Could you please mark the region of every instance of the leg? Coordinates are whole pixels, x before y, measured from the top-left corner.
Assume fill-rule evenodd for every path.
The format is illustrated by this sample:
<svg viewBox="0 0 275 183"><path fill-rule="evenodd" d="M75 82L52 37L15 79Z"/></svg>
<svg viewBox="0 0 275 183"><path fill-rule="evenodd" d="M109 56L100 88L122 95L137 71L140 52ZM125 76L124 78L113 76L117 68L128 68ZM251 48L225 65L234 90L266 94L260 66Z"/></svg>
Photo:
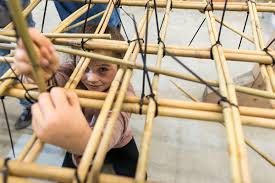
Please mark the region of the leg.
<svg viewBox="0 0 275 183"><path fill-rule="evenodd" d="M76 167L73 162L72 159L72 154L68 152L67 151L63 162L62 167L72 168L76 168Z"/></svg>
<svg viewBox="0 0 275 183"><path fill-rule="evenodd" d="M106 159L112 163L113 165L114 170L116 173L116 174L130 177L134 177L135 175L138 158L139 154L134 138L128 143L128 144L121 148L115 148L110 150L107 154Z"/></svg>

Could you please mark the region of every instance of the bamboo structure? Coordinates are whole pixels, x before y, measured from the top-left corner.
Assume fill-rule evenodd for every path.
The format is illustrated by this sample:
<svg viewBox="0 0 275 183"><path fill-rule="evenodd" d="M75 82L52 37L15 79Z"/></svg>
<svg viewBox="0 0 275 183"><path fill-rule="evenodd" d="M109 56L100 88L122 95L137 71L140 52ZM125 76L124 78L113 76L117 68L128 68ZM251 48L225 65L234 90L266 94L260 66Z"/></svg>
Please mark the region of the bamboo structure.
<svg viewBox="0 0 275 183"><path fill-rule="evenodd" d="M264 41L258 16L258 12L275 12L275 3L256 3L251 1L243 2L228 2L225 11L241 11L248 12L251 21L252 37L234 28L229 24L215 16L215 11L224 11L225 3L215 2L212 7L209 1L185 1L159 0L155 1L133 0L93 0L90 5L84 0L57 0L67 2L83 2L83 6L73 13L59 24L51 33L42 33L52 41L57 51L81 57L64 88L74 92L78 95L81 107L86 108L100 109L100 112L77 170L43 165L34 163L45 145L34 134L24 147L16 160L9 160L8 165L9 173L7 182L38 182L34 179L47 180L61 182L78 182L75 172L76 170L80 181L108 183L116 182L127 183L151 183L146 178L150 148L153 133L155 117L159 116L188 119L219 123L223 124L226 130L232 182L237 183L252 183L245 143L274 167L274 161L258 148L243 135L243 125L272 129L275 129L275 76L272 66L275 56L275 51L270 48L266 52L263 48L267 45ZM23 18L27 16L42 0L32 0L29 6L23 11L16 0L9 0L9 5L13 21L0 31L0 42L6 43L0 47L10 50L15 49L16 38L15 27L27 50L32 64L35 83L24 83L24 87L13 79L17 75L16 71L8 70L0 79L0 95L23 98L28 94L37 99L40 93L46 91L46 85L41 76L42 71L38 63L38 55L28 33L26 24ZM101 172L115 126L120 112L125 112L144 115L145 119L144 129L141 140L140 153L134 178L105 174ZM209 37L212 47L202 48L187 47L182 45L166 45L165 41L173 8L181 10L185 9L198 10L204 13L206 19ZM219 104L201 102L189 92L172 80L170 81L192 101L186 101L159 97L159 83L162 76L171 77L217 88L219 93L224 97ZM110 34L104 34L114 9L119 5L124 6L145 7L144 13L137 25L137 32L132 32L132 40L125 41L111 40ZM120 66L110 87L108 92L89 91L77 89L82 76L93 58L107 63L116 64ZM201 80L191 74L185 74L162 67L162 59L171 56L197 58L204 62L208 62L213 57L215 63L218 80ZM265 82L266 90L255 89L235 84L229 72L227 64L232 61L239 62L247 62L259 64L262 76ZM152 92L149 98L126 95L134 70L147 71L153 73L152 84ZM219 39L218 31L215 26L217 22L255 45L255 50L241 50L225 48L220 44L216 44ZM87 18L87 22L102 17L94 33L65 33L82 25L86 22L82 21L73 24L74 21L84 14L97 4L105 4L107 9ZM265 98L270 100L272 108L265 108L242 106L238 105L236 92L245 93L251 95ZM158 44L140 41L147 38L148 25L152 17L156 16L159 9L164 9L163 23L158 34ZM146 50L146 54L156 55L156 62L154 66L148 66L138 63L138 55ZM100 49L109 50L125 54L123 59L98 54L93 51ZM12 54L0 57L0 62L14 63L15 59ZM4 159L0 157L0 171L5 170ZM83 38L90 39L84 44L80 43ZM5 183L3 175L0 175L0 182ZM31 181L28 177L35 178Z"/></svg>

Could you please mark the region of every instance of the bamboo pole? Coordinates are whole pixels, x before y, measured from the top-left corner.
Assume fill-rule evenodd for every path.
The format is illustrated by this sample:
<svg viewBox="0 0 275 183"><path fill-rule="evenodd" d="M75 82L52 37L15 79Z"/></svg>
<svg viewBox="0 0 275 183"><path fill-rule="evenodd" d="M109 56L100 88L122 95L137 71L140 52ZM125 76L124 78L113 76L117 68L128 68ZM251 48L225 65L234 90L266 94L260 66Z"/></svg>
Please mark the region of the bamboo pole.
<svg viewBox="0 0 275 183"><path fill-rule="evenodd" d="M199 102L200 101L196 98L182 87L180 86L175 82L171 80L169 81L174 84L176 87L177 88L186 96L191 99L191 100L195 102Z"/></svg>
<svg viewBox="0 0 275 183"><path fill-rule="evenodd" d="M101 143L100 144L97 153L93 162L93 165L90 173L88 177L88 183L90 179L92 181L96 181L98 180L98 176L103 165L109 146L115 126L118 121L117 120L122 108L123 102L126 96L126 93L128 89L133 72L133 70L131 69L127 69L124 76L120 89L113 107L111 115L108 119L106 128L105 128ZM140 51L138 46L136 46L131 56L130 57L130 62L136 63L136 57L137 59L138 54ZM148 20L149 22L152 12L152 10L147 9L144 11L147 11L148 15ZM140 38L144 37L145 29L144 25L140 33L138 33L142 36Z"/></svg>
<svg viewBox="0 0 275 183"><path fill-rule="evenodd" d="M178 100L163 98L159 98L158 101L159 106L168 107L199 110L217 112L221 112L222 108L217 104L208 103L200 102L195 102L197 103L191 102ZM258 117L275 119L275 116L274 109L262 108L253 107L239 106L240 111L242 115ZM71 87L71 91L75 92L79 97L83 98L99 100L105 100L105 99L107 95L105 92L87 91L85 90L73 89ZM124 102L127 103L132 103L139 104L140 100L140 97L134 96L126 96ZM33 88L37 87L35 85L25 84L26 89L27 88ZM21 85L19 84L15 84L14 87L16 89L23 89ZM148 104L148 99L144 98L143 101L144 104ZM18 92L21 90L17 90Z"/></svg>
<svg viewBox="0 0 275 183"><path fill-rule="evenodd" d="M74 177L74 174L75 170L71 168L59 167L44 165L39 164L35 163L24 163L17 160L10 160L8 163L9 169L9 173L12 175L9 175L9 182L17 182L17 180L24 182L27 182L31 180L26 180L26 177L30 177L32 178L48 180L58 182L67 183L72 181ZM99 181L101 183L115 183L119 182L128 183L134 183L134 179L121 176L117 176L105 174L100 174ZM3 170L4 161L1 157L0 160L0 170ZM146 181L146 183L156 183L158 182L152 181ZM0 177L0 183L3 179L3 177ZM15 179L12 178L17 178Z"/></svg>
<svg viewBox="0 0 275 183"><path fill-rule="evenodd" d="M111 39L111 35L109 34L98 34L84 33L86 34L78 33L43 33L41 34L48 38L72 38L70 39L78 38L82 38L99 39ZM8 37L2 37L5 36L14 37L16 36L14 31L0 31L0 37L2 41L4 39ZM11 42L15 42L17 40L15 39L10 39L14 41Z"/></svg>
<svg viewBox="0 0 275 183"><path fill-rule="evenodd" d="M79 22L69 26L62 31L62 32L66 32L78 27L84 24L85 22L85 20ZM98 13L88 18L87 21L88 22L95 19L96 18L97 18L103 15L105 11L106 10L103 11Z"/></svg>
<svg viewBox="0 0 275 183"><path fill-rule="evenodd" d="M22 157L20 152L20 158L21 156L24 161L30 162L35 160L39 154L39 152L43 149L43 145L45 145L38 139L34 138L35 134L33 134L33 138L29 141L30 144L34 144L33 146L29 146L30 149L25 148L22 152ZM84 5L72 14L69 16L63 21L55 28L54 33L59 33L65 28L72 22L83 14L88 9L88 5ZM25 156L25 157L23 156L24 154Z"/></svg>
<svg viewBox="0 0 275 183"><path fill-rule="evenodd" d="M114 101L116 93L118 90L120 83L121 79L122 79L125 72L125 68L119 68L113 81L109 90L108 95L107 95L102 108L98 117L92 133L80 163L77 171L78 171L80 178L80 180L84 180L85 175L88 173L88 169L91 161L96 152L98 146L100 142L101 135L104 129L108 115L112 105L113 100ZM132 42L129 47L124 57L123 61L126 62L130 57L132 52L136 45L136 42ZM145 23L145 17L143 17L139 26L139 31L141 30ZM103 28L104 30L104 23L102 23L102 29L99 29L98 32L100 34ZM107 10L111 10L111 14L112 13L112 9ZM108 17L109 17L107 13L106 17ZM110 19L106 18L106 21ZM75 179L74 182L76 181Z"/></svg>
<svg viewBox="0 0 275 183"><path fill-rule="evenodd" d="M181 107L177 106L176 107L172 105L170 106L168 105L158 106L159 112L158 111L159 116L191 119L207 121L212 122L223 122L223 116L221 113L221 108L219 111L215 111L215 109L207 110L209 106L214 108L218 107L207 103L199 104L193 103L183 102ZM263 112L267 113L261 117L252 115L255 113L249 113L254 109L261 109L259 108L242 107L243 114L241 117L243 125L251 126L255 126L265 128L270 128L274 129L275 127L274 116L274 112L269 110ZM104 100L98 99L89 99L80 97L80 102L81 106L86 108L101 109L103 106ZM130 102L128 103L124 103L122 107L122 111L132 113L139 114L140 105L139 102L134 103ZM5 93L5 95L20 98L24 98L25 94L25 91L21 89L17 89L9 88ZM148 103L143 105L142 110L142 114L146 114L148 109ZM33 91L29 91L33 98L37 99L38 93ZM260 113L261 111L257 112Z"/></svg>
<svg viewBox="0 0 275 183"><path fill-rule="evenodd" d="M79 79L76 79L76 76L80 71L82 75L85 70L84 68L86 68L90 61L90 59L86 59L85 57L81 57L74 70L66 84L64 88L76 88L76 87L79 82L80 78L79 76ZM83 68L82 66L85 62L85 66Z"/></svg>
<svg viewBox="0 0 275 183"><path fill-rule="evenodd" d="M46 85L43 79L43 72L40 66L37 62L38 62L38 53L34 50L35 47L28 32L27 25L21 13L22 11L19 2L15 0L12 0L8 2L8 3L13 20L14 23L17 29L19 36L21 37L28 54L29 57L33 68L32 71L34 77L38 85L40 92L42 92L46 91ZM35 155L33 158L29 155L30 159L35 159Z"/></svg>
<svg viewBox="0 0 275 183"><path fill-rule="evenodd" d="M248 2L249 7L250 7L249 11L251 14L251 21L254 20L252 23L253 37L254 35L255 42L255 46L257 50L262 50L264 47L265 46L262 33L261 32L261 26L258 18L257 11L257 10L254 5L250 2ZM275 78L272 66L270 65L265 65L261 64L260 67L261 73L266 86L267 91L274 92L275 90ZM271 105L274 109L275 107L275 101L273 100L271 100Z"/></svg>
<svg viewBox="0 0 275 183"><path fill-rule="evenodd" d="M108 23L111 15L112 13L112 8L110 8L110 2L109 4L106 8L99 24L96 29L95 34L104 33ZM70 77L73 78L74 83L66 83L68 84L70 88L75 88L80 80L80 79L84 72L90 62L90 59L86 59L86 57L83 61L83 62L75 75ZM82 176L84 179L84 176L88 173L89 163L87 164L85 166L85 163L82 167L78 167L80 168L76 171L81 171L82 173L81 177ZM99 141L100 139L100 133L98 133L99 135L94 138L97 138ZM81 168L85 171L84 172L80 170L82 169ZM76 182L76 179L74 179L74 182ZM101 110L100 114L102 112ZM88 156L84 157L87 158L87 157ZM100 130L99 127L98 129Z"/></svg>
<svg viewBox="0 0 275 183"><path fill-rule="evenodd" d="M61 32L68 26L78 18L85 13L88 9L88 4L84 5L80 8L65 19L55 28L53 32L55 33L59 33ZM91 4L90 9L95 5L93 4Z"/></svg>
<svg viewBox="0 0 275 183"><path fill-rule="evenodd" d="M146 172L148 161L149 152L149 148L151 141L152 132L154 119L157 111L157 109L159 113L159 107L157 102L158 100L158 90L159 76L158 74L154 74L153 78L152 87L152 91L155 98L150 97L149 100L148 109L146 115L146 119L144 127L144 133L141 142L141 148L137 164L135 179L137 183L141 183L145 182L146 176ZM170 16L172 1L168 0L166 4L165 14L162 26L163 26L159 34L159 39L162 41L159 41L158 48L157 56L156 65L157 68L161 68L161 62L164 56L165 47L164 43L166 36L166 35L168 28L168 23Z"/></svg>
<svg viewBox="0 0 275 183"><path fill-rule="evenodd" d="M40 91L42 92L46 91L46 86L44 80L43 82L43 77L42 70L37 62L38 58L38 56L37 52L33 51L34 50L34 46L28 32L27 25L24 19L23 18L22 13L21 15L22 10L18 1L12 0L10 0L8 3L11 14L14 22L17 28L18 33L22 40L30 58L33 69L33 75L38 84Z"/></svg>
<svg viewBox="0 0 275 183"><path fill-rule="evenodd" d="M233 119L232 112L233 112L231 106L226 104L227 103L222 102L221 104L223 108L224 120L226 126L227 134L227 138L229 149L230 154L229 154L231 166L232 179L233 183L246 182L245 177L243 177L242 172L240 165L241 160L239 156L238 156L240 152L240 146L238 145L235 126ZM223 58L221 58L219 47L221 47L219 45L215 45L214 47L213 45L213 54L216 65L216 69L219 77L219 90L222 96L226 97L230 100L228 97L230 96L229 91L227 87L227 79L226 81L224 70L221 59L226 60ZM207 20L208 30L210 36L211 44L215 44L217 37L214 31L215 31L215 22L213 22L213 18L211 18L212 12L205 12L206 20Z"/></svg>
<svg viewBox="0 0 275 183"><path fill-rule="evenodd" d="M223 48L226 59L233 61L253 62L257 63L266 64L272 64L272 58L267 54L263 51L240 50ZM205 59L210 59L210 48L198 48L186 47L172 46L166 45L166 51L175 56L190 57ZM110 41L96 40L91 40L85 43L84 47L88 49L99 49L110 50L120 52L125 52L129 46L126 42L109 40ZM54 43L77 47L81 47L81 39L75 39L73 40L61 38L54 39ZM157 45L153 44L148 44L148 54L157 54ZM12 38L5 36L0 36L0 40L4 41L15 42L16 40ZM57 50L62 52L74 54L75 53L68 48L59 50ZM270 50L270 54L275 57L275 52ZM59 49L63 47L58 46ZM85 55L85 51L83 54ZM144 49L144 44L143 47Z"/></svg>
<svg viewBox="0 0 275 183"><path fill-rule="evenodd" d="M248 36L244 33L238 30L237 30L231 26L227 23L226 24L223 20L222 24L227 28L237 34L241 36L252 43L254 43L253 39L252 38ZM219 23L221 23L221 20L216 16L214 16L216 22L217 21Z"/></svg>
<svg viewBox="0 0 275 183"><path fill-rule="evenodd" d="M194 9L198 10L203 11L207 5L208 4L204 2L184 1L174 1L173 4L172 8L179 9ZM229 2L227 6L227 11L248 11L248 7L246 3L237 3L239 4ZM126 6L139 6L143 7L147 4L147 0L121 0L119 5ZM271 3L265 4L257 3L256 7L259 12L275 12L274 5L275 3ZM213 2L213 10L223 10L224 6L224 3ZM165 8L166 6L166 1L162 0L158 0L160 1L157 1L157 7L160 8ZM108 0L94 0L93 3L106 4L110 1ZM85 3L85 0L57 0L66 2L70 1L71 2L80 2ZM151 7L153 7L153 2L150 1L148 4ZM212 8L208 6L205 10L211 10Z"/></svg>

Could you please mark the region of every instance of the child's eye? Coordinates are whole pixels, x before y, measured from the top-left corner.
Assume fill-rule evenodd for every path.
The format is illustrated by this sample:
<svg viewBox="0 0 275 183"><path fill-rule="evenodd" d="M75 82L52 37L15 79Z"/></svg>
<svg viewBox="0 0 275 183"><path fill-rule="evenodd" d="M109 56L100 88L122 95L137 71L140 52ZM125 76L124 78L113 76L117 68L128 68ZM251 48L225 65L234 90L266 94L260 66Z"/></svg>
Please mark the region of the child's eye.
<svg viewBox="0 0 275 183"><path fill-rule="evenodd" d="M97 70L101 73L107 72L109 69L105 67L102 67Z"/></svg>
<svg viewBox="0 0 275 183"><path fill-rule="evenodd" d="M88 66L85 70L85 73L88 73L90 70Z"/></svg>

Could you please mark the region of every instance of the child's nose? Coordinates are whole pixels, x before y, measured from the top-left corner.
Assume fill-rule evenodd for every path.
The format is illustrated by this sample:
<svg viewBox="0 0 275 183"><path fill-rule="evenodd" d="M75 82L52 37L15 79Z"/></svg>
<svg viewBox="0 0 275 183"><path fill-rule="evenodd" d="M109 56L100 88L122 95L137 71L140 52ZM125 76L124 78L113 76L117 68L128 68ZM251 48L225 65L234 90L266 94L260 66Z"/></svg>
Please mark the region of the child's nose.
<svg viewBox="0 0 275 183"><path fill-rule="evenodd" d="M87 78L88 81L91 82L97 82L98 80L98 79L97 75L89 72L89 73L86 74Z"/></svg>

